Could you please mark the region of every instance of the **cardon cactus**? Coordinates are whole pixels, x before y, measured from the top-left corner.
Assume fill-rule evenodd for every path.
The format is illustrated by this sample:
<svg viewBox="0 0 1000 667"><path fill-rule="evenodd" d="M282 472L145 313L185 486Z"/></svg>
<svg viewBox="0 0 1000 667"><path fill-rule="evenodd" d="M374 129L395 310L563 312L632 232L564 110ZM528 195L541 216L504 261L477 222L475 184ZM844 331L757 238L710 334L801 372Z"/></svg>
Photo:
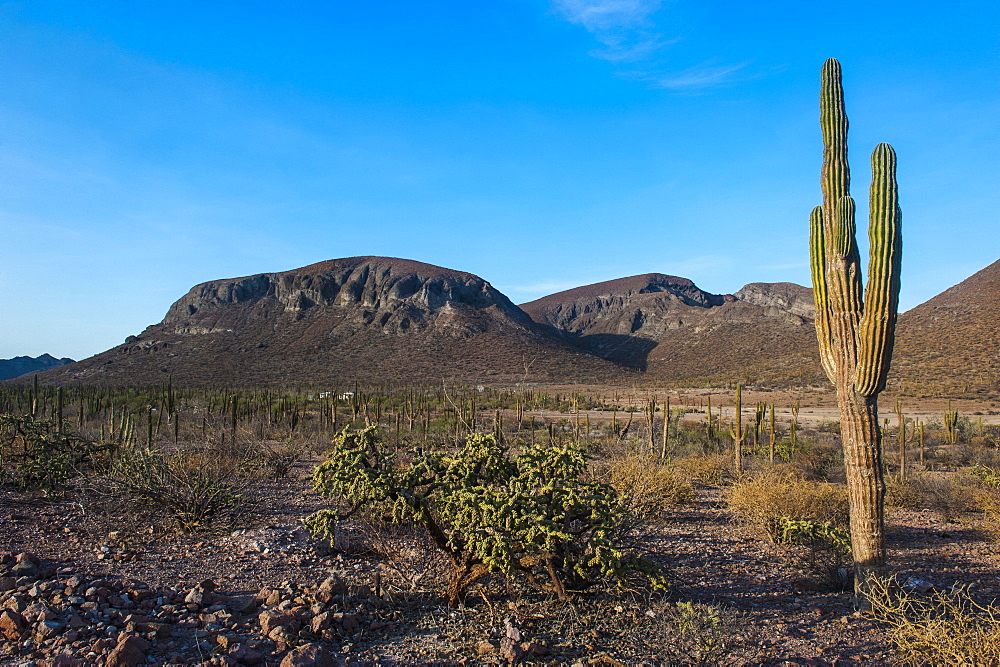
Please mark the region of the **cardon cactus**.
<svg viewBox="0 0 1000 667"><path fill-rule="evenodd" d="M845 110L840 63L830 58L823 66L819 113L825 149L821 177L823 204L814 208L810 220L810 259L816 309L816 327L822 366L837 390L851 510L851 531L857 590L862 595L872 574L885 565L881 432L878 423L877 395L884 389L891 358L898 304L901 250L900 217L896 181L896 154L890 145L878 144L872 155L869 234L870 248L867 285L862 296L860 259L855 234L855 204L850 195L850 175L847 153L848 122Z"/></svg>

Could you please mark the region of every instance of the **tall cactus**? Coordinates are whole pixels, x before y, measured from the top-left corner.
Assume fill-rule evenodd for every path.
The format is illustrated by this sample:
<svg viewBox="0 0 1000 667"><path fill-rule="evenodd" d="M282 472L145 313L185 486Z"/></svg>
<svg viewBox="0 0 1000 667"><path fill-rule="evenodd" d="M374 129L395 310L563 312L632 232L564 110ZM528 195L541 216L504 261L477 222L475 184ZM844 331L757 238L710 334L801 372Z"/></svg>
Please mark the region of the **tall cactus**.
<svg viewBox="0 0 1000 667"><path fill-rule="evenodd" d="M735 399L735 405L734 420L731 424L729 430L730 435L733 440L734 454L734 470L737 475L741 475L743 470L742 451L743 443L749 432L749 424L744 427L742 417L742 385L737 385Z"/></svg>
<svg viewBox="0 0 1000 667"><path fill-rule="evenodd" d="M821 175L823 205L815 207L810 218L810 259L816 309L816 328L822 366L837 390L850 505L850 517L856 591L863 596L872 575L885 566L882 448L877 401L878 394L884 389L892 352L898 303L901 249L900 221L896 180L896 157L891 145L880 143L872 154L869 233L870 251L867 284L862 298L860 259L855 234L855 204L850 195L850 175L847 154L848 122L844 105L841 69L838 60L830 59L823 64L820 103L820 120L824 145L824 157Z"/></svg>

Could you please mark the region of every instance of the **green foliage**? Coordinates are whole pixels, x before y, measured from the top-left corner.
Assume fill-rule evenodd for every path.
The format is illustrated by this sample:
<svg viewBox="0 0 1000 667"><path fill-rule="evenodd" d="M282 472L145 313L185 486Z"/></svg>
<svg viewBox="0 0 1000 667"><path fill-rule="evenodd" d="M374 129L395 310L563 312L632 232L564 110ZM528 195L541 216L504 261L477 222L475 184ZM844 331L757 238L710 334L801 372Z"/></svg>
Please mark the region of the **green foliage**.
<svg viewBox="0 0 1000 667"><path fill-rule="evenodd" d="M412 521L422 525L435 545L450 558L453 568L447 594L453 605L475 581L488 572L525 573L532 582L547 580L546 586L564 598L569 588L585 586L603 575L621 582L630 571L641 570L656 584L662 583L654 568L618 545L617 496L610 485L584 481L588 461L583 451L571 446L528 446L515 456L498 443L493 435L470 434L459 451L452 453L417 450L408 461L399 461L383 445L375 426L356 431L343 430L337 437L328 459L314 469L313 484L323 495L339 500L339 509L319 511L306 519L306 527L315 534L330 538L339 520L362 510L388 513L394 522Z"/></svg>
<svg viewBox="0 0 1000 667"><path fill-rule="evenodd" d="M723 621L717 609L703 604L679 601L673 611L672 620L677 632L671 637L674 648L683 655L685 664L713 664L724 657L726 636L723 631Z"/></svg>
<svg viewBox="0 0 1000 667"><path fill-rule="evenodd" d="M27 492L41 492L47 495L65 493L69 481L77 472L79 467L95 454L109 447L89 441L68 432L52 420L36 420L29 416L19 417L8 415L0 415L0 479L9 479L19 490Z"/></svg>
<svg viewBox="0 0 1000 667"><path fill-rule="evenodd" d="M821 522L783 517L779 522L780 533L777 541L784 544L800 545L808 547L814 551L825 551L837 556L846 557L851 554L851 545L849 532L845 529L834 525L829 521Z"/></svg>
<svg viewBox="0 0 1000 667"><path fill-rule="evenodd" d="M978 479L981 485L988 488L996 489L1000 489L1000 471L984 465L977 465L972 468L971 473L974 477Z"/></svg>

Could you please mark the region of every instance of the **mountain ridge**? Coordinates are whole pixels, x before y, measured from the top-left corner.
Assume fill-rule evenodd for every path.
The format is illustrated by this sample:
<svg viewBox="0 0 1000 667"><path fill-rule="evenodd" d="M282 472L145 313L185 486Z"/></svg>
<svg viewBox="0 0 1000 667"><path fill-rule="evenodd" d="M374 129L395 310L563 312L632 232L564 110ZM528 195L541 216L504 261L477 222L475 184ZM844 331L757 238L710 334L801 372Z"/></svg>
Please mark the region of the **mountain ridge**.
<svg viewBox="0 0 1000 667"><path fill-rule="evenodd" d="M41 373L43 382L153 384L172 376L176 382L198 384L298 384L355 379L376 381L537 382L738 382L786 385L828 384L818 362L811 289L792 283L749 283L732 294L711 294L688 279L659 273L647 273L572 288L518 306L477 275L405 259L363 256L323 261L298 269L209 281L196 285L172 304L161 322L96 357ZM890 390L962 393L1000 392L1000 338L997 333L1000 316L1000 260L899 317L896 348L889 378Z"/></svg>
<svg viewBox="0 0 1000 667"><path fill-rule="evenodd" d="M74 363L74 359L66 358L58 359L47 353L43 353L37 357L23 356L17 356L10 359L0 359L0 380L12 379L26 375L40 372L63 365Z"/></svg>

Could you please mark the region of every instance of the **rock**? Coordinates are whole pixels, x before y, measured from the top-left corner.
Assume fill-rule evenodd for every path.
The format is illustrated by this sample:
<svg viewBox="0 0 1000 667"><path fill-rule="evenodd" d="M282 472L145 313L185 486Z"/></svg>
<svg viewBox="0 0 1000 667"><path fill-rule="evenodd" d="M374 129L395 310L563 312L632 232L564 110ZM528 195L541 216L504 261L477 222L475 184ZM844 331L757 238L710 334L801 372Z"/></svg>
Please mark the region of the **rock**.
<svg viewBox="0 0 1000 667"><path fill-rule="evenodd" d="M333 614L330 612L323 612L313 617L311 624L311 629L314 634L319 635L324 630L330 627L333 620L332 618Z"/></svg>
<svg viewBox="0 0 1000 667"><path fill-rule="evenodd" d="M119 642L109 655L105 663L105 667L135 667L146 662L146 652L150 647L149 642L135 635L125 635Z"/></svg>
<svg viewBox="0 0 1000 667"><path fill-rule="evenodd" d="M310 643L299 647L288 653L280 663L280 667L304 667L308 666L319 667L334 667L335 664L334 657L329 651L320 644Z"/></svg>
<svg viewBox="0 0 1000 667"><path fill-rule="evenodd" d="M294 634L302 624L294 617L290 614L278 611L265 611L260 614L258 618L262 634L278 641L283 641L290 636L294 639ZM286 630L280 634L278 630Z"/></svg>
<svg viewBox="0 0 1000 667"><path fill-rule="evenodd" d="M347 591L347 587L344 581L335 575L331 575L320 584L319 589L320 592L327 593L331 595L344 595Z"/></svg>
<svg viewBox="0 0 1000 667"><path fill-rule="evenodd" d="M930 582L913 577L909 577L903 584L904 588L921 595L925 594L933 590L934 585Z"/></svg>
<svg viewBox="0 0 1000 667"><path fill-rule="evenodd" d="M257 606L257 600L252 596L236 596L228 598L225 602L226 606L231 612L245 614L253 611Z"/></svg>
<svg viewBox="0 0 1000 667"><path fill-rule="evenodd" d="M260 664L263 660L263 654L241 643L235 643L229 649L228 656L234 659L238 664L253 665Z"/></svg>
<svg viewBox="0 0 1000 667"><path fill-rule="evenodd" d="M169 623L151 622L147 624L148 630L154 632L159 639L166 639L172 637L173 625Z"/></svg>
<svg viewBox="0 0 1000 667"><path fill-rule="evenodd" d="M353 634L358 628L359 624L357 615L352 613L342 613L338 612L333 614L331 618L338 625L348 634Z"/></svg>
<svg viewBox="0 0 1000 667"><path fill-rule="evenodd" d="M36 625L35 629L36 637L42 640L50 638L58 635L65 629L65 624L55 620L44 620Z"/></svg>
<svg viewBox="0 0 1000 667"><path fill-rule="evenodd" d="M38 567L32 562L28 560L23 561L19 561L12 569L13 576L16 578L27 577L32 579L37 578L38 572Z"/></svg>
<svg viewBox="0 0 1000 667"><path fill-rule="evenodd" d="M68 654L62 654L54 657L52 660L42 664L46 664L52 667L85 667L88 665L88 661L82 658L74 657Z"/></svg>
<svg viewBox="0 0 1000 667"><path fill-rule="evenodd" d="M271 631L267 636L276 642L288 645L293 644L297 638L295 631L285 626L278 626Z"/></svg>
<svg viewBox="0 0 1000 667"><path fill-rule="evenodd" d="M521 631L514 626L510 618L505 620L505 631L506 637L516 642L520 642L523 638Z"/></svg>
<svg viewBox="0 0 1000 667"><path fill-rule="evenodd" d="M35 565L36 567L41 565L41 560L37 556L32 553L28 552L21 552L15 556L16 563L29 562Z"/></svg>
<svg viewBox="0 0 1000 667"><path fill-rule="evenodd" d="M533 657L541 657L546 655L550 652L547 646L534 642L528 641L530 642L522 642L520 646L524 654Z"/></svg>
<svg viewBox="0 0 1000 667"><path fill-rule="evenodd" d="M499 646L494 642L487 640L480 640L477 644L476 649L478 656L491 656L499 654Z"/></svg>
<svg viewBox="0 0 1000 667"><path fill-rule="evenodd" d="M14 590L17 588L16 583L16 577L0 577L0 592L4 592Z"/></svg>
<svg viewBox="0 0 1000 667"><path fill-rule="evenodd" d="M524 657L524 653L520 646L515 641L508 637L501 638L500 647L500 653L502 658L513 664L520 661Z"/></svg>
<svg viewBox="0 0 1000 667"><path fill-rule="evenodd" d="M0 635L10 641L16 641L20 639L27 626L25 619L17 612L10 609L6 609L0 612Z"/></svg>
<svg viewBox="0 0 1000 667"><path fill-rule="evenodd" d="M184 603L190 605L196 605L199 607L211 605L211 593L208 593L196 587L190 590L184 598Z"/></svg>

